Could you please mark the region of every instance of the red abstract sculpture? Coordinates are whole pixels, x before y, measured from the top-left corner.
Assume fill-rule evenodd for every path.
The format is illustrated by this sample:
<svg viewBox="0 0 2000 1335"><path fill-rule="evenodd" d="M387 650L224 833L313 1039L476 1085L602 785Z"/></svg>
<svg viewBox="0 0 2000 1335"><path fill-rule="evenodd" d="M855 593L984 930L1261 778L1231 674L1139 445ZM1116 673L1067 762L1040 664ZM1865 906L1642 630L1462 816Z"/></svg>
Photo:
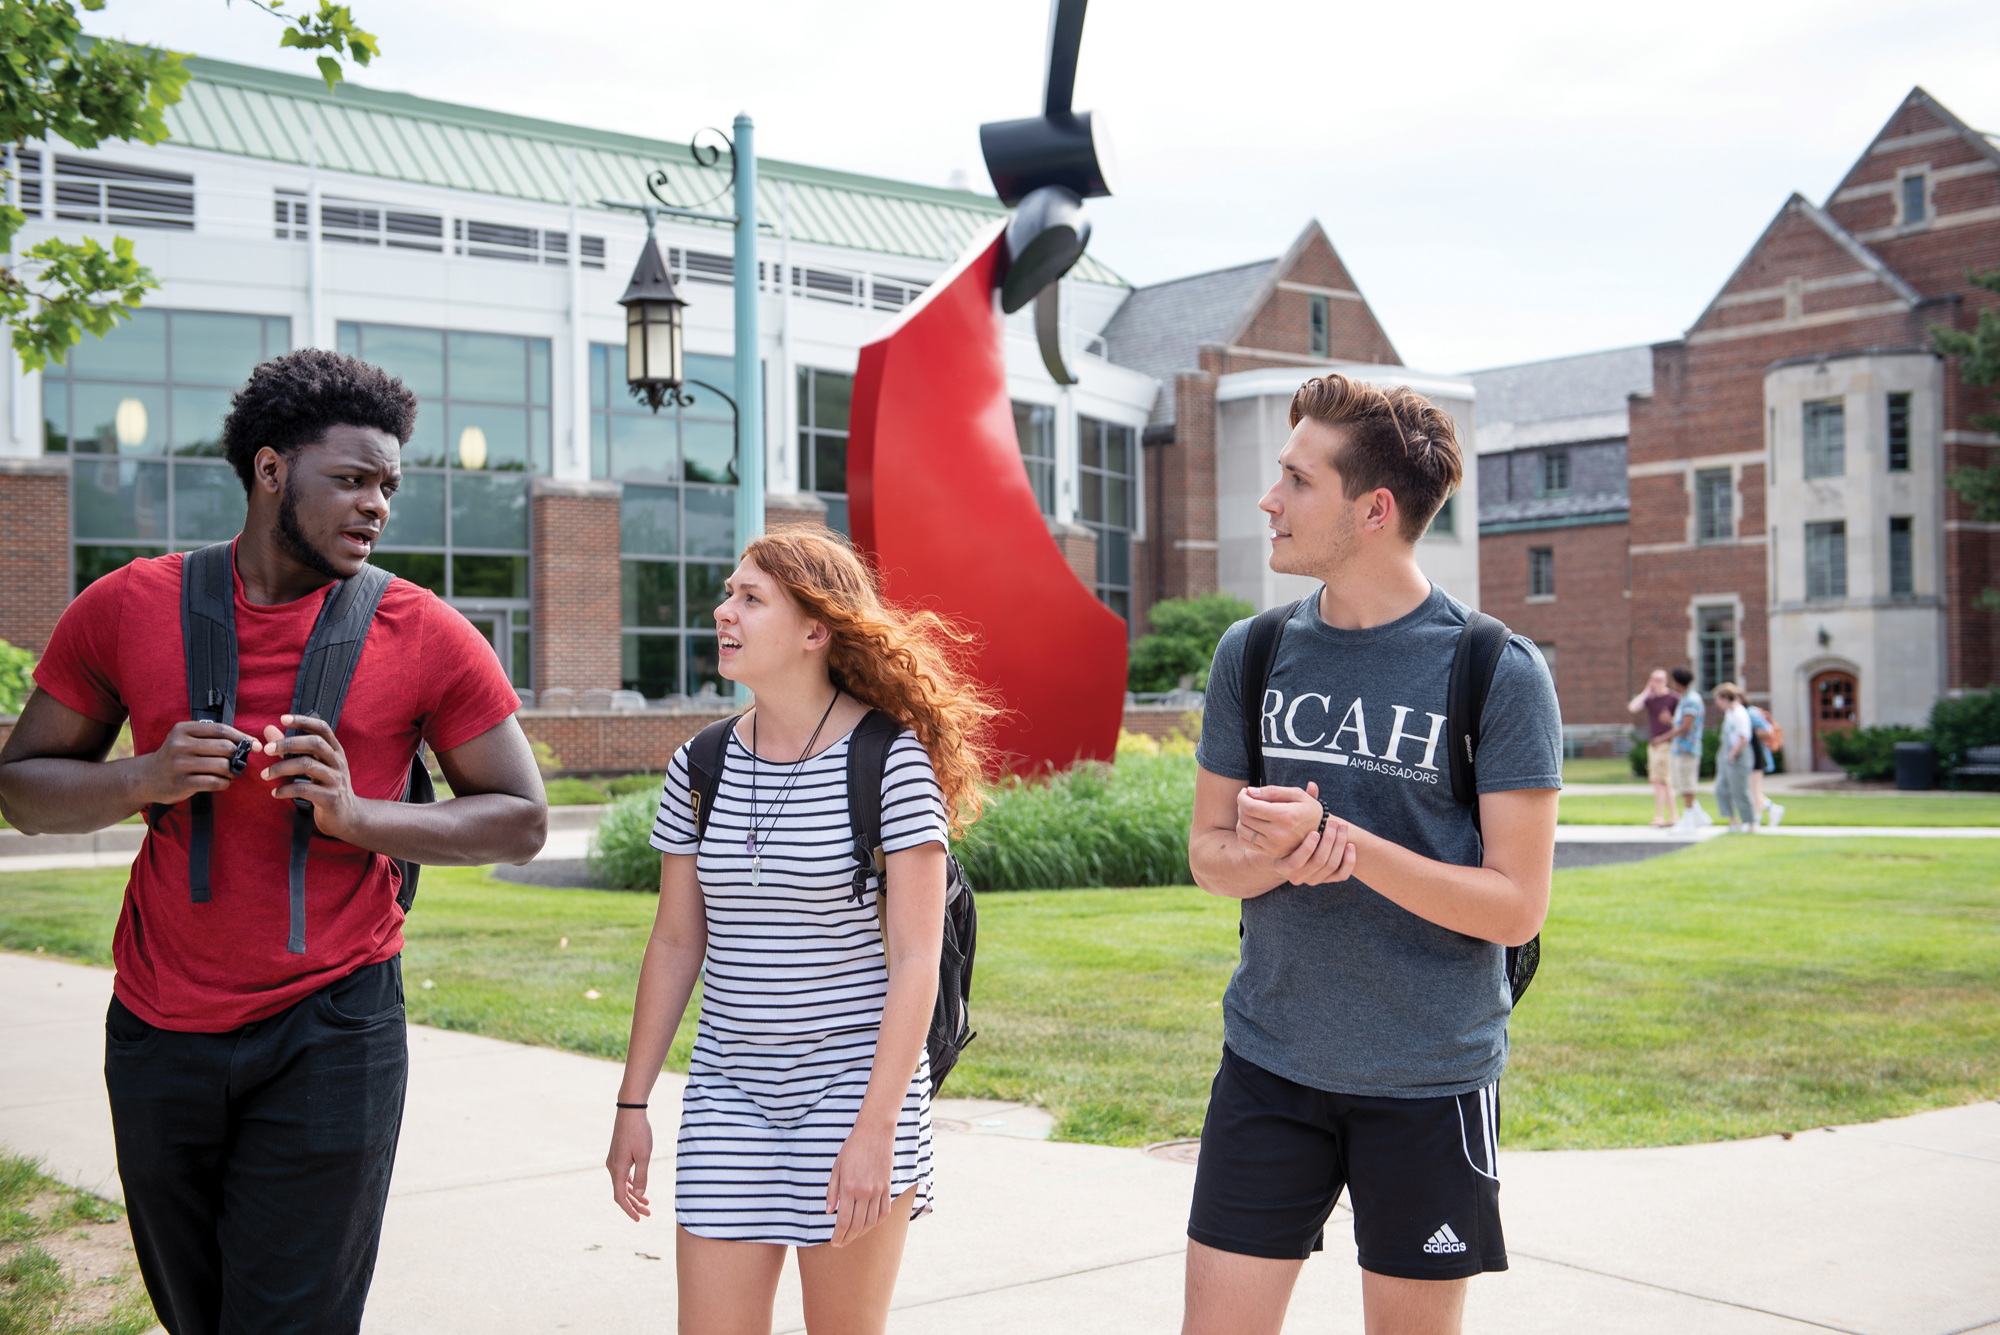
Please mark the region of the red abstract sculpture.
<svg viewBox="0 0 2000 1335"><path fill-rule="evenodd" d="M993 292L1007 258L1002 224L975 237L958 264L861 351L850 422L848 469L851 535L858 548L874 555L889 599L934 610L979 634L973 671L1010 709L995 738L1010 770L1023 773L1113 756L1122 715L1127 665L1127 626L1078 580L1052 538L1025 475L1007 388L1001 318Z"/></svg>

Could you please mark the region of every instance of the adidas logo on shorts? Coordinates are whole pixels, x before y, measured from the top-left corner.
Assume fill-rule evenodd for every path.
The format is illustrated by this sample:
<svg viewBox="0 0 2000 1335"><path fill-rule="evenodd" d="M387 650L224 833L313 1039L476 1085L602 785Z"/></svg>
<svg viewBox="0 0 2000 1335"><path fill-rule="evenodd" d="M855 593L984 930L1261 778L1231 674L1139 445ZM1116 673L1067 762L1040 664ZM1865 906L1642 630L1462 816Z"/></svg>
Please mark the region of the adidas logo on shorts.
<svg viewBox="0 0 2000 1335"><path fill-rule="evenodd" d="M1448 1224L1440 1227L1424 1244L1422 1250L1428 1254L1451 1254L1467 1252L1468 1246L1458 1238Z"/></svg>

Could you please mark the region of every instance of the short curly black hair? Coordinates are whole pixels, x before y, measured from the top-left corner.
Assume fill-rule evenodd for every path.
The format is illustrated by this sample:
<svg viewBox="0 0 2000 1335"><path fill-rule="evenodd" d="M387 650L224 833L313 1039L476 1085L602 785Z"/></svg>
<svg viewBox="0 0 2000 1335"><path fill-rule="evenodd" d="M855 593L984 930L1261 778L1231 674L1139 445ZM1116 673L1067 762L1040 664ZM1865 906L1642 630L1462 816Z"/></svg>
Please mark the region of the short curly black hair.
<svg viewBox="0 0 2000 1335"><path fill-rule="evenodd" d="M303 446L320 442L330 426L345 425L377 428L395 436L400 446L410 440L417 414L417 398L402 382L379 368L342 353L306 347L256 366L247 384L235 394L222 433L223 452L249 493L254 482L254 461L259 451L266 446L287 457Z"/></svg>

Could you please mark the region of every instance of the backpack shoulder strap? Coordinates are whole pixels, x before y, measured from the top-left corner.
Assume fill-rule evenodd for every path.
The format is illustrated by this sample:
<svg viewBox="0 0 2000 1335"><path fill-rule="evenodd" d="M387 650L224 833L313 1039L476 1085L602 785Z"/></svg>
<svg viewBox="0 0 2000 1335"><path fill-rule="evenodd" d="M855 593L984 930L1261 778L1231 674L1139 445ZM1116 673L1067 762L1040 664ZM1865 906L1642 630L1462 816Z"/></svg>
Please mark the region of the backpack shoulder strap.
<svg viewBox="0 0 2000 1335"><path fill-rule="evenodd" d="M688 744L689 790L697 827L697 844L704 838L724 768L727 744L730 732L743 715L738 714L712 723L703 728Z"/></svg>
<svg viewBox="0 0 2000 1335"><path fill-rule="evenodd" d="M181 606L186 678L191 719L232 724L238 688L238 647L234 621L233 543L222 542L187 553L182 566ZM203 791L190 798L189 882L192 903L210 902L210 855L213 837L213 796ZM153 812L155 822L168 808L156 803Z"/></svg>
<svg viewBox="0 0 2000 1335"><path fill-rule="evenodd" d="M307 642L295 683L291 714L316 717L335 729L375 611L393 576L379 567L364 564L358 573L329 587ZM305 869L315 825L313 806L302 799L295 799L289 870L290 894L288 953L305 954ZM290 728L286 736L297 736L300 729Z"/></svg>
<svg viewBox="0 0 2000 1335"><path fill-rule="evenodd" d="M1252 620L1245 642L1240 691L1243 736L1250 774L1249 787L1261 787L1265 780L1262 749L1262 706L1270 675L1287 622L1303 604L1295 602L1266 609Z"/></svg>
<svg viewBox="0 0 2000 1335"><path fill-rule="evenodd" d="M1483 708L1502 653L1513 632L1504 622L1481 612L1472 611L1457 643L1447 690L1447 733L1450 743L1449 768L1453 799L1470 810L1476 830L1479 823L1476 759Z"/></svg>
<svg viewBox="0 0 2000 1335"><path fill-rule="evenodd" d="M881 710L871 709L850 734L847 767L848 804L856 865L851 894L858 901L870 877L884 878L887 863L881 845L881 790L889 750L903 730L903 725ZM885 879L878 879L878 886L887 884Z"/></svg>

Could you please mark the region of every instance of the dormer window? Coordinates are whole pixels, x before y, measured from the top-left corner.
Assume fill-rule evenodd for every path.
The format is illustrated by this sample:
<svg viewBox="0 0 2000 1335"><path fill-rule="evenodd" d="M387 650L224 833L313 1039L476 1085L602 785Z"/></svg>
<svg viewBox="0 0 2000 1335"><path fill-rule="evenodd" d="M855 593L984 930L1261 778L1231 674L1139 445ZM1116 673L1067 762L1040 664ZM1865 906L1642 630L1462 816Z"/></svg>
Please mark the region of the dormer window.
<svg viewBox="0 0 2000 1335"><path fill-rule="evenodd" d="M1907 226L1925 222L1928 216L1927 199L1927 175L1922 173L1901 177L1902 224Z"/></svg>

